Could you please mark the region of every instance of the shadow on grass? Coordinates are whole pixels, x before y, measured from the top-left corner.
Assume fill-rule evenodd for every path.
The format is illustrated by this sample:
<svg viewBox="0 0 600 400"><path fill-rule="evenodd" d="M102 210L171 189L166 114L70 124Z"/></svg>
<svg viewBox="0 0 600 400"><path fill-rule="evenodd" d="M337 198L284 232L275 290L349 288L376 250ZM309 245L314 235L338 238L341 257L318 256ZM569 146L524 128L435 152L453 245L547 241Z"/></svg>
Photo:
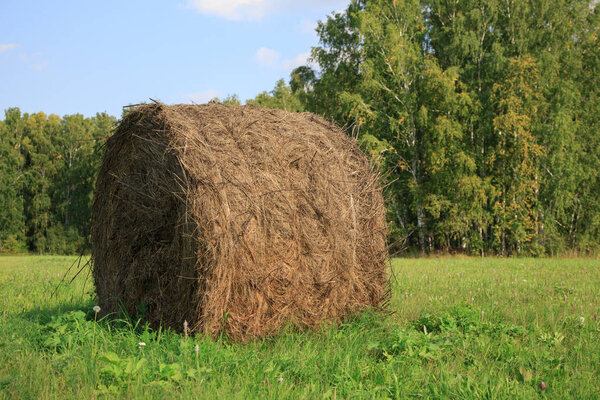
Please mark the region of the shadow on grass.
<svg viewBox="0 0 600 400"><path fill-rule="evenodd" d="M35 308L31 310L16 314L14 315L28 321L44 325L50 322L53 317L57 317L61 315L75 311L84 311L89 318L91 316L92 321L94 317L92 308L94 305L93 299L89 299L80 303L66 303L51 307Z"/></svg>

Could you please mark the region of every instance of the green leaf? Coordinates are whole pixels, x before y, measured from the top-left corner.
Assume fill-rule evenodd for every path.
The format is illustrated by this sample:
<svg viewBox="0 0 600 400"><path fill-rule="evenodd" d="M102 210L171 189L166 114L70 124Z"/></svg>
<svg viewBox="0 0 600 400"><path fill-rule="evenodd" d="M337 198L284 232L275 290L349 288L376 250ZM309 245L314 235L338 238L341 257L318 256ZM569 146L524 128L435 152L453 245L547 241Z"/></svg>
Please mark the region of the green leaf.
<svg viewBox="0 0 600 400"><path fill-rule="evenodd" d="M102 354L99 358L99 360L110 363L116 365L120 365L121 363L121 359L116 353L112 352L107 352Z"/></svg>
<svg viewBox="0 0 600 400"><path fill-rule="evenodd" d="M135 362L135 359L128 359L127 365L125 369L125 373L128 375L134 375L138 373L148 362L147 359L143 358Z"/></svg>
<svg viewBox="0 0 600 400"><path fill-rule="evenodd" d="M160 370L161 377L170 380L178 382L182 380L183 376L181 370L181 365L177 363L165 364L161 363L159 368Z"/></svg>

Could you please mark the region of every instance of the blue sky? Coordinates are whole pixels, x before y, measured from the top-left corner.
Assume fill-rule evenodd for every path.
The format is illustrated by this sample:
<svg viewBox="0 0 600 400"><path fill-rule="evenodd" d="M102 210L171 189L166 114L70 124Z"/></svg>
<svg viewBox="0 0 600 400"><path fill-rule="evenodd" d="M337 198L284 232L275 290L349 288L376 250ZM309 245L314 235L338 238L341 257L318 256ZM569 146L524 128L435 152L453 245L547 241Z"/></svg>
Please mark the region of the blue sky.
<svg viewBox="0 0 600 400"><path fill-rule="evenodd" d="M236 93L243 101L265 90L271 90L279 78L288 80L291 68L304 64L312 46L319 44L314 29L317 20L323 20L330 12L344 9L350 0L236 0L112 1L62 0L50 1L0 0L0 112L9 107L18 107L25 112L43 111L60 115L79 113L89 116L105 111L112 115L120 116L122 106L153 98L168 103L205 102L216 96L221 97Z"/></svg>

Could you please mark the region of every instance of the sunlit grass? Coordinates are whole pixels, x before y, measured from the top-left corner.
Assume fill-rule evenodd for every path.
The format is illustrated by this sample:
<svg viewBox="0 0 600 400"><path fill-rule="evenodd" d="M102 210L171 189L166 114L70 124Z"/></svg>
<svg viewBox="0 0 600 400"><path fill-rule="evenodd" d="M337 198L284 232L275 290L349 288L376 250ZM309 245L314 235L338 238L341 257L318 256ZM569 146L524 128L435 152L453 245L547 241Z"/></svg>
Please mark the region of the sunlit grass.
<svg viewBox="0 0 600 400"><path fill-rule="evenodd" d="M77 270L75 266L57 291L51 296L75 257L0 257L0 398L245 398L517 398L528 399L538 397L583 399L600 397L597 381L600 368L600 261L587 259L531 259L457 258L395 259L392 264L394 275L391 306L393 313L387 317L366 313L340 325L302 334L288 331L277 337L243 345L231 343L225 338L216 341L203 337L188 338L166 331L154 331L135 321L95 321L92 281L85 269L72 283L68 282ZM542 380L548 389L540 390Z"/></svg>

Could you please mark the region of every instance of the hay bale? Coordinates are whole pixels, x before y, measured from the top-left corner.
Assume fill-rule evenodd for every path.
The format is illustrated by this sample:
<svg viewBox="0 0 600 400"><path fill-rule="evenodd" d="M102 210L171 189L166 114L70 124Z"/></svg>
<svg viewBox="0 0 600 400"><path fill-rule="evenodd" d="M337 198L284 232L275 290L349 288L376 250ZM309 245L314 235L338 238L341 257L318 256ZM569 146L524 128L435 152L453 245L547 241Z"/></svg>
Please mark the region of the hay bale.
<svg viewBox="0 0 600 400"><path fill-rule="evenodd" d="M310 113L299 114L248 107L213 104L199 106L151 104L138 107L129 112L106 143L106 151L97 180L93 205L93 271L99 304L104 312L116 312L124 308L130 316L144 315L154 326L159 324L181 330L185 319L195 331L215 335L222 331L239 340L272 334L289 322L301 329L313 327L327 320L336 321L367 307L378 307L386 297L386 229L382 194L377 177L354 141L333 125Z"/></svg>

